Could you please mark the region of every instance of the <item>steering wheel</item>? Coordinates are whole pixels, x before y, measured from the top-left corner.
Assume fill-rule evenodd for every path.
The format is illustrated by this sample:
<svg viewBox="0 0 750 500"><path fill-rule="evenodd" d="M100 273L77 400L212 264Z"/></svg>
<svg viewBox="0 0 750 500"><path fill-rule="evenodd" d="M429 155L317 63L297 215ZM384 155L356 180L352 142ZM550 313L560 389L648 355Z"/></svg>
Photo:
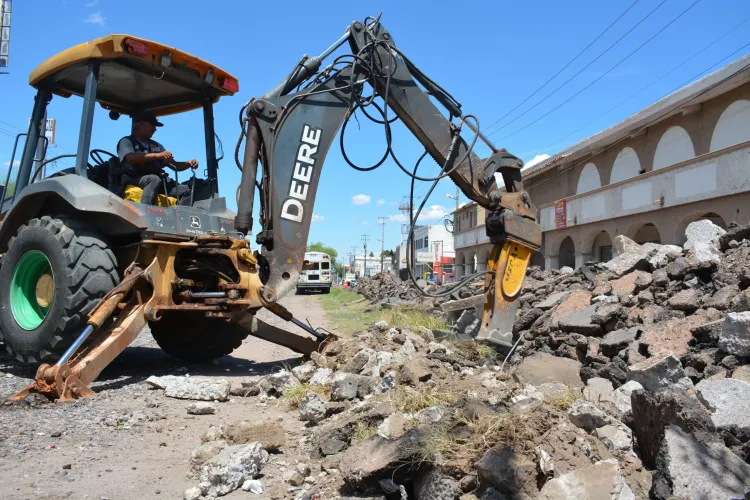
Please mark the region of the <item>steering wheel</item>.
<svg viewBox="0 0 750 500"><path fill-rule="evenodd" d="M91 150L90 155L91 158L94 162L97 167L105 163L109 160L109 158L115 157L117 156L105 150L97 149L93 149L95 150ZM107 161L102 159L102 153L108 155Z"/></svg>

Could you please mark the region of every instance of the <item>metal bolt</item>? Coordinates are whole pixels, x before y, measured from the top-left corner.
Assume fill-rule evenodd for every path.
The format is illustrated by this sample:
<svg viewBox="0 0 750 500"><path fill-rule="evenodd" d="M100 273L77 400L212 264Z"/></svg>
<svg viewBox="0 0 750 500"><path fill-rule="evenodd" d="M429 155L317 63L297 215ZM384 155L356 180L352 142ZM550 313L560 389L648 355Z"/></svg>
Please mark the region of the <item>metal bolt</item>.
<svg viewBox="0 0 750 500"><path fill-rule="evenodd" d="M261 112L264 110L265 106L264 102L262 101L255 101L254 106L257 111Z"/></svg>
<svg viewBox="0 0 750 500"><path fill-rule="evenodd" d="M357 31L361 31L362 29L362 24L359 22L355 22L353 26L356 32Z"/></svg>
<svg viewBox="0 0 750 500"><path fill-rule="evenodd" d="M390 40L390 35L388 33L384 33L382 36L383 39L386 40Z"/></svg>

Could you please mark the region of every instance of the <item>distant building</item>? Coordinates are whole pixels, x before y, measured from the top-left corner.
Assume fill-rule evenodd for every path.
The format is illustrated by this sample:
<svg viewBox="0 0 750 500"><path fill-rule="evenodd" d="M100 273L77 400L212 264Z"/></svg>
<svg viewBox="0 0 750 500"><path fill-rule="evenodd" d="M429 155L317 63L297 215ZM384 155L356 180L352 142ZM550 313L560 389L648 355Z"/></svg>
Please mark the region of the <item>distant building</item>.
<svg viewBox="0 0 750 500"><path fill-rule="evenodd" d="M374 254L374 256L368 256L365 259L365 255L356 256L351 264L353 266L355 274L358 276L373 276L381 272L381 264L380 253ZM392 261L390 256L383 256L383 273L390 273L392 269Z"/></svg>
<svg viewBox="0 0 750 500"><path fill-rule="evenodd" d="M746 56L707 76L670 94L619 123L582 141L523 172L524 185L537 209L543 235L542 249L531 261L547 268L578 267L589 261L606 261L612 257L612 241L618 235L625 235L639 243L652 242L683 245L686 226L696 220L707 219L724 228L731 222L750 223L750 56ZM485 234L485 210L473 203L460 208L454 215L458 275L484 270L492 246Z"/></svg>

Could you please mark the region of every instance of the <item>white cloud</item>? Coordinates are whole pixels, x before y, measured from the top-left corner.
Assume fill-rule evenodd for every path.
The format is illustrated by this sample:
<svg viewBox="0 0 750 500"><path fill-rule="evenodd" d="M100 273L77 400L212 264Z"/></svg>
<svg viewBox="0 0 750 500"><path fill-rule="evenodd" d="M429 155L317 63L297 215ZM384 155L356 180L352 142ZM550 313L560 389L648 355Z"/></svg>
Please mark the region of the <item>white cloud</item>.
<svg viewBox="0 0 750 500"><path fill-rule="evenodd" d="M385 204L385 200L383 199L379 199L378 201L377 199L376 205L379 207Z"/></svg>
<svg viewBox="0 0 750 500"><path fill-rule="evenodd" d="M537 155L532 159L525 163L524 168L529 168L541 162L550 158L551 156L547 154L539 154L541 155Z"/></svg>
<svg viewBox="0 0 750 500"><path fill-rule="evenodd" d="M90 14L87 18L82 21L86 23L97 24L101 26L104 26L106 19L104 16L102 16L100 12L97 12Z"/></svg>
<svg viewBox="0 0 750 500"><path fill-rule="evenodd" d="M86 7L92 7L98 4L98 0L93 0L83 5Z"/></svg>
<svg viewBox="0 0 750 500"><path fill-rule="evenodd" d="M312 222L320 222L324 221L324 216L319 215L317 214L313 214L312 217Z"/></svg>
<svg viewBox="0 0 750 500"><path fill-rule="evenodd" d="M368 221L362 221L362 225L369 225Z"/></svg>
<svg viewBox="0 0 750 500"><path fill-rule="evenodd" d="M356 205L363 205L368 203L371 201L371 197L368 195L363 194L359 194L352 197L352 203Z"/></svg>
<svg viewBox="0 0 750 500"><path fill-rule="evenodd" d="M20 164L20 160L16 160L12 163L14 167L18 167ZM6 167L9 167L10 165L10 161L7 161L2 164Z"/></svg>
<svg viewBox="0 0 750 500"><path fill-rule="evenodd" d="M422 222L427 221L436 221L450 215L451 210L439 205L433 205L424 209L423 209L419 216L418 221ZM408 222L408 215L402 214L390 216L390 221L401 222Z"/></svg>

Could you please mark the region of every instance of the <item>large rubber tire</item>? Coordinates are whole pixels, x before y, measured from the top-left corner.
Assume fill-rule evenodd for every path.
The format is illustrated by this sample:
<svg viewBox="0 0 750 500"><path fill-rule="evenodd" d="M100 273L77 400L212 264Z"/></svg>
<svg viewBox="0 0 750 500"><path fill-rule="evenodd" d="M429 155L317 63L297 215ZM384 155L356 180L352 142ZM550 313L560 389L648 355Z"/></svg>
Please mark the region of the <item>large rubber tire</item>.
<svg viewBox="0 0 750 500"><path fill-rule="evenodd" d="M63 217L44 216L21 226L9 243L0 268L0 330L7 352L23 363L55 362L77 337L85 325L88 313L101 298L119 283L116 259L102 235L80 221ZM42 308L28 293L40 272L52 277L53 294L48 307ZM38 271L41 265L45 270Z"/></svg>
<svg viewBox="0 0 750 500"><path fill-rule="evenodd" d="M208 362L232 353L242 342L248 336L248 332L236 325L227 323L223 320L207 318L201 313L178 312L180 313L165 313L160 321L149 322L152 335L160 347L170 355L188 362Z"/></svg>

